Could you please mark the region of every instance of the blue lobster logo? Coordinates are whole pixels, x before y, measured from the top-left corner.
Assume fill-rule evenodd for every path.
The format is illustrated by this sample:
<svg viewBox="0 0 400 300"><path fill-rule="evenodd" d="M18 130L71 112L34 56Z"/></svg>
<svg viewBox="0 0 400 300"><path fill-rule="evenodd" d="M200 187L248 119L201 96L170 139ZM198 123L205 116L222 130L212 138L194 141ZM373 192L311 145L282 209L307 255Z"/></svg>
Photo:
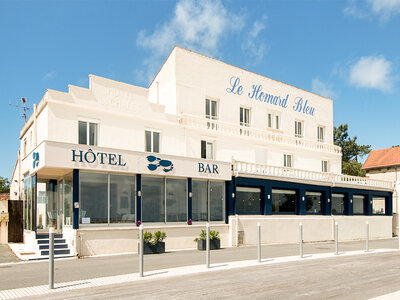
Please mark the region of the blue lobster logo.
<svg viewBox="0 0 400 300"><path fill-rule="evenodd" d="M164 172L169 172L173 170L173 164L170 160L166 160L156 157L152 155L148 155L147 158L148 162L150 162L147 167L151 171L155 171L158 167L162 167Z"/></svg>
<svg viewBox="0 0 400 300"><path fill-rule="evenodd" d="M33 152L33 168L37 167L39 164L39 153L37 152Z"/></svg>

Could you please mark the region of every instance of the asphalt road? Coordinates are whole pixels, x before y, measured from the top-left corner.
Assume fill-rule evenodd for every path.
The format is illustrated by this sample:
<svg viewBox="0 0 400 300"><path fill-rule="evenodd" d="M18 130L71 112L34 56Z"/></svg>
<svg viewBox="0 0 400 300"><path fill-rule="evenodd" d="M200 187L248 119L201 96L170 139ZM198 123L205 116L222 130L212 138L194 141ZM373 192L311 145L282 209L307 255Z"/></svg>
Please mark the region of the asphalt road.
<svg viewBox="0 0 400 300"><path fill-rule="evenodd" d="M394 292L400 290L400 252L389 252L354 256L340 256L325 259L309 260L271 265L266 265L205 273L161 279L83 289L43 296L38 296L31 299L156 299L252 299L366 299Z"/></svg>
<svg viewBox="0 0 400 300"><path fill-rule="evenodd" d="M55 260L55 282L62 282L133 273L138 272L138 254L122 255L76 259ZM0 265L0 290L10 289L40 285L44 285L48 283L48 262L45 261ZM157 255L146 255L144 260L145 262L145 271L156 270L183 266L205 264L205 251L190 250L173 252ZM257 259L257 247L240 247L238 248L228 248L211 251L211 263L218 263ZM293 256L299 254L299 246L296 244L288 245L270 245L262 247L262 255L263 259L276 257ZM314 243L304 245L304 254L334 252L334 243ZM370 248L396 248L398 242L397 238L396 239L382 240L370 241ZM359 250L365 248L365 242L361 241L357 242L341 243L339 249L342 251Z"/></svg>

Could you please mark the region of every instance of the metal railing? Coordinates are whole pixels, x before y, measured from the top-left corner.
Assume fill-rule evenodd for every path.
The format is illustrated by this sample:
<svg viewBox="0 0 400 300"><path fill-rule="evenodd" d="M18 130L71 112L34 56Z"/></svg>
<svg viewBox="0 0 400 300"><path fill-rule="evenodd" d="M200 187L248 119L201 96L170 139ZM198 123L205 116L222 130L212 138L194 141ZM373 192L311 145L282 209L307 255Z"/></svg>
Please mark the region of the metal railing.
<svg viewBox="0 0 400 300"><path fill-rule="evenodd" d="M331 144L306 139L277 133L272 131L259 129L246 126L242 126L238 124L229 123L218 120L216 120L185 114L180 116L180 123L185 126L196 129L205 130L227 135L244 137L264 141L265 143L280 144L287 146L291 146L308 150L337 154L341 154L342 152L341 147Z"/></svg>
<svg viewBox="0 0 400 300"><path fill-rule="evenodd" d="M368 187L381 188L392 190L395 184L391 181L380 180L354 176L321 172L274 166L237 161L233 161L233 172L237 174L257 175L305 180L324 182L333 184L331 186L340 185L352 185Z"/></svg>

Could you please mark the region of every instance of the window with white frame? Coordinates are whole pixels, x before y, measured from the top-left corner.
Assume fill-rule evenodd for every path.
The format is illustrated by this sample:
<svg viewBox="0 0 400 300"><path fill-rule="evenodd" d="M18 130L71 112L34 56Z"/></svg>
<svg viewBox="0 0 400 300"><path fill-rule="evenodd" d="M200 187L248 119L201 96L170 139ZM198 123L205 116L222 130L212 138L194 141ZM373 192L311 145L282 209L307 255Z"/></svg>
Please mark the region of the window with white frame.
<svg viewBox="0 0 400 300"><path fill-rule="evenodd" d="M296 120L295 123L295 136L301 138L304 136L304 125L303 121L300 121Z"/></svg>
<svg viewBox="0 0 400 300"><path fill-rule="evenodd" d="M148 152L160 153L160 135L161 135L159 131L147 130L145 130L145 151Z"/></svg>
<svg viewBox="0 0 400 300"><path fill-rule="evenodd" d="M92 145L97 146L98 142L98 124L94 122L80 121L78 121L78 142L79 144L88 145Z"/></svg>
<svg viewBox="0 0 400 300"><path fill-rule="evenodd" d="M269 113L268 112L267 123L268 128L280 130L281 124L280 126L281 121L280 118L280 114L278 113L271 113L273 112Z"/></svg>
<svg viewBox="0 0 400 300"><path fill-rule="evenodd" d="M249 127L250 125L250 109L248 108L240 107L240 125L243 126Z"/></svg>
<svg viewBox="0 0 400 300"><path fill-rule="evenodd" d="M284 167L288 167L289 168L293 167L293 155L289 154L284 154Z"/></svg>
<svg viewBox="0 0 400 300"><path fill-rule="evenodd" d="M322 172L328 172L328 161L324 160L322 162Z"/></svg>
<svg viewBox="0 0 400 300"><path fill-rule="evenodd" d="M27 142L26 137L23 141L22 152L22 157L25 157L27 153Z"/></svg>
<svg viewBox="0 0 400 300"><path fill-rule="evenodd" d="M214 143L209 141L202 140L201 143L201 158L208 159L214 159Z"/></svg>
<svg viewBox="0 0 400 300"><path fill-rule="evenodd" d="M209 99L206 99L205 102L205 117L209 119L216 120L218 119L218 105L217 101Z"/></svg>
<svg viewBox="0 0 400 300"><path fill-rule="evenodd" d="M325 140L325 127L321 126L318 126L317 129L317 138L319 142L324 142Z"/></svg>

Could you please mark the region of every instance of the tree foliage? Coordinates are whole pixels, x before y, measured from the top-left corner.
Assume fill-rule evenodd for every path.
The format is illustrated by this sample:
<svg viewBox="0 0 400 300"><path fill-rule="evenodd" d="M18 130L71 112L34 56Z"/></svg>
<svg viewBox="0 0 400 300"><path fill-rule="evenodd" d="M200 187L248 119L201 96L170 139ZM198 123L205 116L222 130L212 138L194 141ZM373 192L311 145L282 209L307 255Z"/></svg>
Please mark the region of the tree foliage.
<svg viewBox="0 0 400 300"><path fill-rule="evenodd" d="M0 193L9 193L10 191L9 184L10 184L8 179L6 178L4 178L0 176Z"/></svg>
<svg viewBox="0 0 400 300"><path fill-rule="evenodd" d="M371 149L371 145L361 145L357 144L357 136L351 138L348 133L348 124L342 124L339 126L334 128L334 143L342 148L342 173L344 174L356 176L365 176L365 171L361 170L363 164L359 162L361 158L370 153Z"/></svg>

